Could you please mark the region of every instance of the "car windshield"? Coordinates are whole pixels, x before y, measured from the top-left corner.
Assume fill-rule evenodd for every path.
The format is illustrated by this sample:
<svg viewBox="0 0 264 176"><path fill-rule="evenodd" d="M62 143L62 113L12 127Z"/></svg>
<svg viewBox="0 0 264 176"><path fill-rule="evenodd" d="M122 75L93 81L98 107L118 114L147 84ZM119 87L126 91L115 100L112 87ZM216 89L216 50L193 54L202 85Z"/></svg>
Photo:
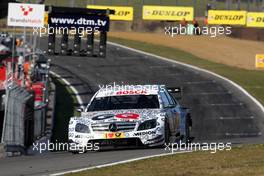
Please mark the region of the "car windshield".
<svg viewBox="0 0 264 176"><path fill-rule="evenodd" d="M97 97L93 100L88 108L88 111L100 111L109 110L128 109L155 109L159 108L159 103L157 95L125 95L121 96L115 96L101 97Z"/></svg>

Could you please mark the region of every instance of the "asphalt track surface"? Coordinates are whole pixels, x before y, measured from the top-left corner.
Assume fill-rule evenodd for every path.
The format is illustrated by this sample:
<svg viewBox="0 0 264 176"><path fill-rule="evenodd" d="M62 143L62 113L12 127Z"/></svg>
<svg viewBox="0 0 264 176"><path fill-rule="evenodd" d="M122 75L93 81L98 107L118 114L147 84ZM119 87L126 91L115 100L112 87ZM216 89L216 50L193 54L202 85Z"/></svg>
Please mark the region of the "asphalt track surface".
<svg viewBox="0 0 264 176"><path fill-rule="evenodd" d="M221 142L232 142L233 144L248 143L263 143L263 121L264 117L263 112L259 109L254 102L235 87L229 83L209 74L174 63L162 60L122 48L118 46L108 45L107 54L107 58L91 57L61 56L50 56L53 65L52 70L68 81L77 89L85 105L94 93L99 89L99 85L107 85L114 82L121 84L164 84L168 86L183 87L183 98L179 101L185 106L191 108L193 121L193 127L192 136L195 137L194 142L212 142L216 141ZM90 152L78 155L73 155L67 152L57 152L33 156L26 156L0 159L0 175L40 175L54 173L115 162L140 157L165 153L164 149L135 149L133 150L118 150L98 152ZM43 42L42 49L45 49L46 42Z"/></svg>

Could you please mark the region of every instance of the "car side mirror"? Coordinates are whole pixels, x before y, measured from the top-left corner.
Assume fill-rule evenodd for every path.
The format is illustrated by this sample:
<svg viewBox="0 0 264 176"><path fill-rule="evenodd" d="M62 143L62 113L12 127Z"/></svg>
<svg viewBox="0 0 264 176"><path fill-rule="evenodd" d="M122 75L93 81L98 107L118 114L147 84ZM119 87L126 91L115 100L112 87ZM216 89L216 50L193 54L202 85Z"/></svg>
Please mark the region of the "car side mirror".
<svg viewBox="0 0 264 176"><path fill-rule="evenodd" d="M173 97L177 100L181 100L182 98L182 88L180 87L171 87L167 88L167 89L170 94L172 94Z"/></svg>
<svg viewBox="0 0 264 176"><path fill-rule="evenodd" d="M84 108L82 107L78 107L76 110L76 111L82 113L80 112L84 112Z"/></svg>

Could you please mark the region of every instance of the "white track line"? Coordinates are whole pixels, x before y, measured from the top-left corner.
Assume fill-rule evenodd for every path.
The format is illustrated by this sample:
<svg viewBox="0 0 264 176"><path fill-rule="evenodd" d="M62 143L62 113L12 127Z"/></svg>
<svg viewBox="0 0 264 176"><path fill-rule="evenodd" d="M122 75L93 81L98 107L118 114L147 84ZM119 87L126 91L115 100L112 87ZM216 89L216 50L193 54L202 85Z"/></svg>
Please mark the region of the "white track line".
<svg viewBox="0 0 264 176"><path fill-rule="evenodd" d="M218 118L221 120L244 120L253 119L256 117L252 116L237 117L228 116L224 117L226 116L222 116Z"/></svg>
<svg viewBox="0 0 264 176"><path fill-rule="evenodd" d="M222 95L231 94L231 92L203 92L199 93L185 93L185 95Z"/></svg>
<svg viewBox="0 0 264 176"><path fill-rule="evenodd" d="M87 170L95 169L98 168L102 168L116 165L121 164L127 163L140 160L152 158L157 157L166 156L175 154L186 153L193 152L191 151L183 151L179 152L171 153L160 154L148 156L141 157L127 160L125 160L117 162L106 164L95 166L79 169L62 172L59 172L54 174L50 174L50 176L55 176L68 174L73 173L79 172Z"/></svg>
<svg viewBox="0 0 264 176"><path fill-rule="evenodd" d="M252 136L260 136L263 134L261 132L255 133L228 133L228 132L224 134L227 136L243 136L247 137Z"/></svg>
<svg viewBox="0 0 264 176"><path fill-rule="evenodd" d="M192 69L204 72L219 78L231 84L241 91L245 95L251 99L261 110L264 114L264 107L256 98L249 94L246 90L236 83L232 81L227 78L217 74L208 70L204 69L191 65L181 62L177 61L167 58L153 54L149 53L136 49L121 45L116 43L111 42L107 42L110 44L114 46L122 48L135 52L142 54L162 60L169 62L178 64Z"/></svg>
<svg viewBox="0 0 264 176"><path fill-rule="evenodd" d="M74 93L80 106L83 107L84 104L79 94L79 93L76 88L71 85L69 81L68 81L64 78L63 78L59 75L56 73L52 71L49 71L50 73L63 81L66 85L70 87L70 88Z"/></svg>

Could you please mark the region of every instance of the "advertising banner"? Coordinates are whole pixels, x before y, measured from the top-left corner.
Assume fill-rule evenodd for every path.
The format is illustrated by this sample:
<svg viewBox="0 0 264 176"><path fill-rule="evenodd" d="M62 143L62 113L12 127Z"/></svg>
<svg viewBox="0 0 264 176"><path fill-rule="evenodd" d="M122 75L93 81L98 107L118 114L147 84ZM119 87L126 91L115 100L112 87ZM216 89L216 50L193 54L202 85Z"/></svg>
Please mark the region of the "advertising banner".
<svg viewBox="0 0 264 176"><path fill-rule="evenodd" d="M107 6L91 5L87 5L87 8L92 9L101 9L105 10L106 9L115 10L115 14L113 15L109 15L110 19L111 20L115 20L128 21L132 21L133 19L133 7L121 6Z"/></svg>
<svg viewBox="0 0 264 176"><path fill-rule="evenodd" d="M247 12L245 11L234 11L216 10L209 10L208 13L208 24L212 24L227 25L245 25L246 23L246 16Z"/></svg>
<svg viewBox="0 0 264 176"><path fill-rule="evenodd" d="M15 3L9 3L8 6L8 11L7 24L8 26L12 26L33 27L43 27L44 25L44 10L45 6L44 5L36 4Z"/></svg>
<svg viewBox="0 0 264 176"><path fill-rule="evenodd" d="M256 59L255 64L256 68L262 68L263 70L264 66L264 54L256 54Z"/></svg>
<svg viewBox="0 0 264 176"><path fill-rule="evenodd" d="M156 20L175 21L180 21L184 19L187 21L192 21L194 16L194 12L193 7L188 7L170 6L143 6L143 12L142 16L144 20Z"/></svg>
<svg viewBox="0 0 264 176"><path fill-rule="evenodd" d="M86 15L67 14L57 13L50 13L48 22L50 27L58 28L59 27L74 28L78 29L83 28L83 29L92 28L95 30L102 31L109 31L109 17L104 16Z"/></svg>
<svg viewBox="0 0 264 176"><path fill-rule="evenodd" d="M259 12L248 12L247 15L247 27L264 27L264 13L262 12L263 13Z"/></svg>
<svg viewBox="0 0 264 176"><path fill-rule="evenodd" d="M45 12L44 17L44 25L48 25L48 14L49 16L48 12Z"/></svg>

